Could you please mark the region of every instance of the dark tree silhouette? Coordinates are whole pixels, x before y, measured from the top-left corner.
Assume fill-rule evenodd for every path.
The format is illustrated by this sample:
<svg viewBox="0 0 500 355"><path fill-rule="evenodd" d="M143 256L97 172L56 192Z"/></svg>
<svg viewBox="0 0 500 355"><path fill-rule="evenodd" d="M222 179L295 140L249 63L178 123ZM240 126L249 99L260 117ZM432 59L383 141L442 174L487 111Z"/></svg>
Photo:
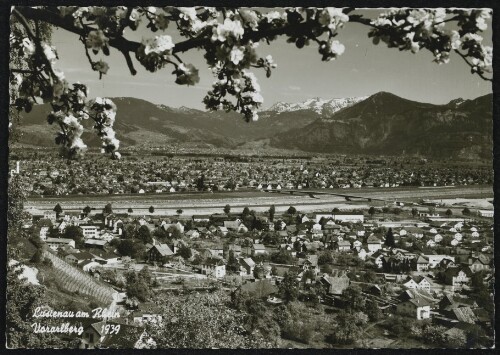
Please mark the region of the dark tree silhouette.
<svg viewBox="0 0 500 355"><path fill-rule="evenodd" d="M384 244L385 245L389 247L394 247L395 245L395 241L394 236L392 230L392 228L389 228L388 232L387 232Z"/></svg>
<svg viewBox="0 0 500 355"><path fill-rule="evenodd" d="M54 211L56 212L56 216L58 219L63 210L62 209L62 208L59 203L57 203L53 210Z"/></svg>
<svg viewBox="0 0 500 355"><path fill-rule="evenodd" d="M90 206L86 206L83 210L83 214L84 212L85 216L88 216L89 215L91 211L91 207Z"/></svg>
<svg viewBox="0 0 500 355"><path fill-rule="evenodd" d="M269 209L269 217L271 222L275 221L274 220L275 210L275 206L273 205L271 205Z"/></svg>
<svg viewBox="0 0 500 355"><path fill-rule="evenodd" d="M104 215L105 214L109 214L113 213L112 208L112 207L111 203L107 203L109 204L106 204L103 210Z"/></svg>

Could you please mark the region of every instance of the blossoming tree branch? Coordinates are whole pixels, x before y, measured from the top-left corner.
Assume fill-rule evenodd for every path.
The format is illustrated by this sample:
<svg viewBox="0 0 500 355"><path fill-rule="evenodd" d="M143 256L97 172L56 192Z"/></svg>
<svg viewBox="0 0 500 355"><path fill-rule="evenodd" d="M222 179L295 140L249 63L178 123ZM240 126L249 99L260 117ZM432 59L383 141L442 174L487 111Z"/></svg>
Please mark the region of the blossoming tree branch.
<svg viewBox="0 0 500 355"><path fill-rule="evenodd" d="M43 38L41 26L48 24L76 34L84 47L90 67L101 77L107 73L109 66L105 60L112 49L121 52L132 76L136 74L135 66L140 65L152 73L169 67L178 85L195 85L199 80L198 69L182 60L182 53L196 49L203 51L205 61L216 79L203 101L208 110L239 111L247 121L259 119L257 111L263 101L254 70L265 70L267 78L277 66L270 55L262 56L257 51L260 41L271 42L282 36L299 49L311 45L316 47L322 61L333 61L346 50L341 41L341 31L346 23L353 22L365 25L374 44L384 43L387 47L415 53L421 50L431 51L437 64L449 63L451 51L467 63L472 73L491 81L492 47L483 45L481 33L487 28L487 21L491 16L490 9L389 9L372 18L365 17L352 8L287 8L262 12L249 8L178 7L82 7L72 6L40 7L11 7L11 56L19 60L11 60L11 107L19 111L30 111L33 104L43 102L51 104L52 110L48 117L49 124L56 124L61 128L55 140L69 157L79 156L87 147L81 138L83 131L82 120L93 119L95 131L102 141L102 151L120 159L118 140L113 129L117 108L111 100L104 98L87 99L88 88L82 83L68 84L62 71L58 69L56 48ZM126 39L127 31L135 31L142 22L153 34L139 43ZM175 43L166 31L176 31L182 40Z"/></svg>

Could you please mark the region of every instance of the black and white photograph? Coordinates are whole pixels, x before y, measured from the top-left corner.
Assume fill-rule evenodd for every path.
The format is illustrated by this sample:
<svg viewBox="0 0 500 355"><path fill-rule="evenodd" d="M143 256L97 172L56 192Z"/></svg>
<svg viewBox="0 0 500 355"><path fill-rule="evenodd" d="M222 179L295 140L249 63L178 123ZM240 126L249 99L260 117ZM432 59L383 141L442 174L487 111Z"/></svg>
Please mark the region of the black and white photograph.
<svg viewBox="0 0 500 355"><path fill-rule="evenodd" d="M4 5L8 27L8 69L1 94L8 107L1 119L1 141L5 142L5 189L0 194L6 213L0 217L6 249L5 345L7 349L480 349L495 349L494 172L493 13L500 10L489 2L476 1L477 7L373 7L261 7L153 6L56 6Z"/></svg>

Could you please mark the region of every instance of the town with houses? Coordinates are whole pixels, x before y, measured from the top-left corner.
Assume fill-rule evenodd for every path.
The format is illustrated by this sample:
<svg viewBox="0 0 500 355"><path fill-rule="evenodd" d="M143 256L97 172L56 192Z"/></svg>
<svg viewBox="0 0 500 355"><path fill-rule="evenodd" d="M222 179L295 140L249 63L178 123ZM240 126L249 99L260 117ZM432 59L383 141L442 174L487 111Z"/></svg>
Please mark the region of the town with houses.
<svg viewBox="0 0 500 355"><path fill-rule="evenodd" d="M438 164L429 162L425 159L416 162L413 158L390 157L384 158L340 156L336 158L328 157L315 157L294 158L230 156L219 155L214 157L193 155L168 157L151 155L154 151L141 154L139 159L133 156L123 161L110 161L90 153L76 164L68 165L63 161L50 159L41 151L25 149L14 154L10 171L22 179L24 188L33 196L55 196L93 194L127 194L168 193L198 191L225 191L244 188L267 189L382 188L490 185L494 182L491 168L486 165Z"/></svg>
<svg viewBox="0 0 500 355"><path fill-rule="evenodd" d="M405 337L402 324L432 324L439 330L441 342L463 337L463 346L488 346L493 329L493 303L489 291L494 283L493 250L493 213L475 210L437 212L434 207L392 206L340 209L333 204L329 210L302 213L292 205L284 213L277 213L272 205L266 212L228 206L216 214L186 215L180 210L174 215L114 213L115 204L108 203L100 209L84 208L80 211L66 211L62 202L45 210L29 209L23 226L36 240L32 255L43 249L43 260L57 269L62 281L67 283L69 291L96 298L106 305L109 301L122 318L87 322L83 334L73 339L79 348L144 347L156 341L146 331L148 323L158 321L162 316L157 304L141 293L128 287L128 282L118 276L132 272L147 273L155 280L151 284L151 290L188 290L220 289L232 294L243 289L260 291L259 297L271 309L287 302L288 293L280 286L288 278L293 278L297 302L319 304L326 309L341 310L349 305L352 297L358 297L371 306L366 312L382 338L393 342ZM39 180L33 186L57 179L58 175L78 177L77 170L62 167L48 171L38 170ZM121 325L122 329L119 335L104 334L102 324ZM150 180L154 167L135 170L138 179ZM274 175L267 178L277 179L291 173L273 166ZM198 162L176 172L187 178ZM235 170L256 182L269 180L259 180L247 170ZM363 175L343 170L338 175L354 177ZM110 166L101 169L117 176L121 173ZM265 167L256 165L261 177L266 176ZM85 283L71 282L71 275L76 275ZM440 176L457 176L447 171ZM224 169L212 169L224 176ZM317 177L322 175L319 171L312 169ZM464 173L463 179L474 179ZM100 175L95 172L89 177Z"/></svg>

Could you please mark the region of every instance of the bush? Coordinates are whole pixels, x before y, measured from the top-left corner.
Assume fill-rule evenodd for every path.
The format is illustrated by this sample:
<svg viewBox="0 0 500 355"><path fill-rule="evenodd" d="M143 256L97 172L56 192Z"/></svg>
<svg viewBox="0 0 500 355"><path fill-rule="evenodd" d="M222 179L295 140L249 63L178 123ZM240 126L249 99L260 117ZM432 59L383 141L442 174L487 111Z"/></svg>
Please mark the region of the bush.
<svg viewBox="0 0 500 355"><path fill-rule="evenodd" d="M51 261L49 258L45 257L43 261L43 264L46 266L52 267L53 265L52 259Z"/></svg>
<svg viewBox="0 0 500 355"><path fill-rule="evenodd" d="M284 338L301 342L305 344L309 344L313 336L314 331L313 330L313 324L307 323L300 321L295 321L287 324L285 326L282 330L282 335Z"/></svg>
<svg viewBox="0 0 500 355"><path fill-rule="evenodd" d="M385 328L395 335L400 336L409 336L415 328L415 321L413 318L398 316L392 318L391 322L384 323Z"/></svg>

